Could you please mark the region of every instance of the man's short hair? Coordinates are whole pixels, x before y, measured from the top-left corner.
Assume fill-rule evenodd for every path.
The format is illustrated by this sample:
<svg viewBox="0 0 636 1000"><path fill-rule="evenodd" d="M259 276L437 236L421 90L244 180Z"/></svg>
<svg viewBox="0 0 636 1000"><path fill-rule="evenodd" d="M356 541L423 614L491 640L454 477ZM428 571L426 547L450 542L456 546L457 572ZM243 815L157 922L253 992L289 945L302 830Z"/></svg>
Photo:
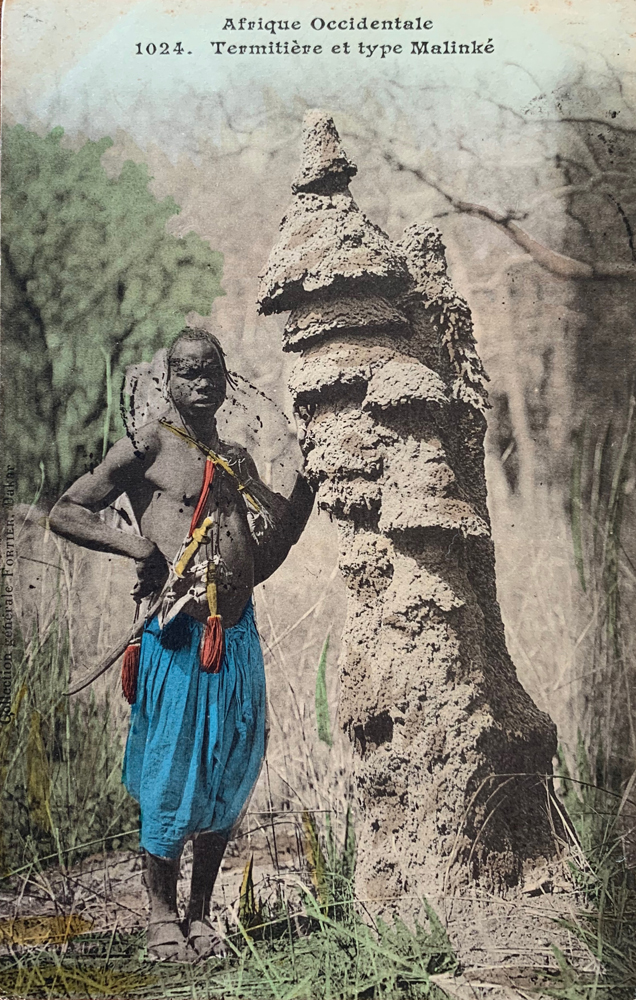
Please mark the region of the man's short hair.
<svg viewBox="0 0 636 1000"><path fill-rule="evenodd" d="M230 387L236 388L236 383L227 368L225 356L222 346L218 338L206 329L201 327L184 327L177 335L170 347L167 354L168 371L169 373L171 359L176 351L177 345L184 341L195 342L204 342L213 346L218 353L225 379Z"/></svg>

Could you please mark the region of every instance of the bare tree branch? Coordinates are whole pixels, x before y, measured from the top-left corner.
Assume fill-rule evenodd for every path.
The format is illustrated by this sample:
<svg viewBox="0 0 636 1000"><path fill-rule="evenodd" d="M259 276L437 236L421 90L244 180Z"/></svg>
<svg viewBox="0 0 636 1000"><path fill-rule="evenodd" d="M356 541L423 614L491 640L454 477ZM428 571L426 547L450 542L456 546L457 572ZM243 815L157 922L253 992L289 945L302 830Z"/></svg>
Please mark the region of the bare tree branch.
<svg viewBox="0 0 636 1000"><path fill-rule="evenodd" d="M595 190L600 194L611 196L611 191L606 190L612 177L618 180L632 181L631 177L628 173L616 171L608 171L594 176L584 183L576 184L568 184L542 192L530 202L530 208L534 209L539 205L552 199L568 198L576 195L589 194Z"/></svg>
<svg viewBox="0 0 636 1000"><path fill-rule="evenodd" d="M627 135L634 135L636 132L636 128L622 125L613 120L608 120L604 118L598 118L587 116L564 115L562 118L550 118L542 119L548 122L558 124L562 123L575 124L592 124L607 128L613 131Z"/></svg>
<svg viewBox="0 0 636 1000"><path fill-rule="evenodd" d="M386 150L383 155L386 162L399 172L408 172L440 194L453 208L456 212L479 217L493 224L503 232L516 244L527 252L536 263L555 276L564 279L593 280L609 279L622 280L636 280L636 263L591 263L580 261L550 249L536 240L518 225L516 219L525 218L525 214L511 212L503 214L484 206L459 199L443 187L441 183L423 172L420 168L409 166Z"/></svg>

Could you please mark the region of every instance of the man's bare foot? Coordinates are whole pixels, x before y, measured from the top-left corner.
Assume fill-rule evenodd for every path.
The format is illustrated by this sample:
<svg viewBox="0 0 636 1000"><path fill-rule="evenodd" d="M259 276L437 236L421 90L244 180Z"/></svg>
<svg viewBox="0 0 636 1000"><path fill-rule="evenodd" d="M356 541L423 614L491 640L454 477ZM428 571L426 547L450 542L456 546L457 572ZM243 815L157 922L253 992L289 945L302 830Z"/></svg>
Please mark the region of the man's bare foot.
<svg viewBox="0 0 636 1000"><path fill-rule="evenodd" d="M197 960L198 955L193 949L189 947L181 928L178 918L176 917L150 921L147 930L147 948L149 960L172 962L191 962Z"/></svg>
<svg viewBox="0 0 636 1000"><path fill-rule="evenodd" d="M186 927L186 937L189 948L195 952L200 959L206 959L212 957L224 957L227 953L223 939L205 916L202 920L193 920Z"/></svg>

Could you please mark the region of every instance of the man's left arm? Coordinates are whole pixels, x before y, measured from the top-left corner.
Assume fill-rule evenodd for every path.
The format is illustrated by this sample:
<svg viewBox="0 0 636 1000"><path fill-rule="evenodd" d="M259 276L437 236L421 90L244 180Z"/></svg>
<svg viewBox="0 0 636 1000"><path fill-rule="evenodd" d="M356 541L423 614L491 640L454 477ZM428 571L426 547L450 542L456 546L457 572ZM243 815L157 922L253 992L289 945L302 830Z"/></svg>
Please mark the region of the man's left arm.
<svg viewBox="0 0 636 1000"><path fill-rule="evenodd" d="M314 501L314 491L304 476L298 473L289 499L269 489L260 478L254 462L247 452L241 451L237 472L246 490L263 509L266 521L256 532L254 539L254 585L267 579L283 562L292 546L298 541L310 516Z"/></svg>

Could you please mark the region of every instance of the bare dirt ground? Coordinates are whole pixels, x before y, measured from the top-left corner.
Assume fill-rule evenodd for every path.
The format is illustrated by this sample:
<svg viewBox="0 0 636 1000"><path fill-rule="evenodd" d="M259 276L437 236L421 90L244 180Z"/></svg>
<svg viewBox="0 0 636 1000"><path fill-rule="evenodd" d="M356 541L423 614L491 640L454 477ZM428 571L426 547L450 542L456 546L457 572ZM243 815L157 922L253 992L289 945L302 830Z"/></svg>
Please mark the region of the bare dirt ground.
<svg viewBox="0 0 636 1000"><path fill-rule="evenodd" d="M553 871L538 872L534 883L527 879L525 892L506 900L475 888L469 893L429 901L446 928L461 964L461 974L433 977L452 1000L520 1000L541 997L540 983L558 967L553 949L555 945L580 972L596 970L594 961L574 935L556 921L575 920L579 905L571 887ZM21 936L25 947L42 947L53 918L62 916L81 918L76 930L93 933L136 933L143 930L147 916L147 898L142 879L142 858L139 852L121 852L93 855L68 869L53 868L40 872L24 872L0 892L0 955L15 949L15 937ZM246 865L252 857L255 895L265 901L281 893L292 902L300 899L299 884L311 885L303 850L300 824L275 835L262 829L262 813L256 822L249 816L238 839L230 843L215 891L212 915L222 930L236 922L242 880ZM191 848L187 845L182 859L179 900L182 911L186 903L191 867Z"/></svg>

